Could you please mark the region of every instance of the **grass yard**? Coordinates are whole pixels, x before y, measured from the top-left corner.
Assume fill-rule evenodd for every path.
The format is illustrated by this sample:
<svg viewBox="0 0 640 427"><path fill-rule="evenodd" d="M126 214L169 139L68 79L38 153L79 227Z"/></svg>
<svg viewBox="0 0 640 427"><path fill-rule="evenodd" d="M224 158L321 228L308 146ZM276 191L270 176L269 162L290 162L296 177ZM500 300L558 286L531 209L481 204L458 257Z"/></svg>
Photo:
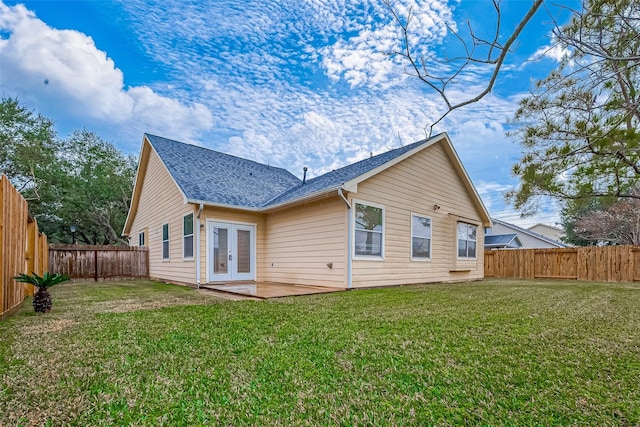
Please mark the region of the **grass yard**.
<svg viewBox="0 0 640 427"><path fill-rule="evenodd" d="M0 325L0 425L238 425L463 425L640 425L640 285L491 280L477 283L415 286L338 293L264 301L227 301L180 287L149 282L62 284L51 289L55 304L50 315L34 315L29 300L20 312Z"/></svg>

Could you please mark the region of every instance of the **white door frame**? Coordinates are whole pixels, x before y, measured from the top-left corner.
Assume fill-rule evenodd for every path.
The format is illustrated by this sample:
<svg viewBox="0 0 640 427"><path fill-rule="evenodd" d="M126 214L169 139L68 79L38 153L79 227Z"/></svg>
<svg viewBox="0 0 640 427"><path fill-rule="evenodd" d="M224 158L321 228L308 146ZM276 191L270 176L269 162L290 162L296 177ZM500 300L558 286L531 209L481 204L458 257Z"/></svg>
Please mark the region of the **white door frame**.
<svg viewBox="0 0 640 427"><path fill-rule="evenodd" d="M217 281L223 281L256 280L256 260L257 256L256 245L256 224L243 222L212 219L208 218L206 221L206 276L208 282ZM216 276L213 272L212 258L213 256L213 228L220 225L228 226L230 233L228 237L228 242L229 248L232 252L232 256L236 261L238 257L237 252L236 235L237 230L250 230L251 242L250 248L251 254L250 273L239 273L233 271L238 265L234 263L229 266L229 273L223 276L221 275Z"/></svg>

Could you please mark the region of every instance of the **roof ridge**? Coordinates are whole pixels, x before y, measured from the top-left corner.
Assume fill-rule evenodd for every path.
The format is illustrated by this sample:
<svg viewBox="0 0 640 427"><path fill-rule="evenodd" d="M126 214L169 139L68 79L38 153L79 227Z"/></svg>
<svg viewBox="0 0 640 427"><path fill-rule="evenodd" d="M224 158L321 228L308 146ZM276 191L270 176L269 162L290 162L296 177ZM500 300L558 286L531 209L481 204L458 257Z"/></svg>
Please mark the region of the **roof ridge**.
<svg viewBox="0 0 640 427"><path fill-rule="evenodd" d="M367 158L360 160L356 162L345 165L337 169L334 169L321 175L315 177L306 181L309 182L325 176L335 172L338 172L346 168L353 167L360 164L364 162L370 161L384 155L388 155L390 153L397 150L405 149L411 146L417 146L428 141L429 140L436 137L442 133L437 134L432 137L427 138L405 145L395 148L389 150Z"/></svg>
<svg viewBox="0 0 640 427"><path fill-rule="evenodd" d="M192 144L172 139L148 133L145 133L145 136L150 136L154 138L158 138L175 143L180 144L214 153L233 158L238 159L245 162L249 162L265 167L283 170L289 173L293 176L297 178L296 176L287 169L283 167L263 163L253 160L220 151L194 144Z"/></svg>

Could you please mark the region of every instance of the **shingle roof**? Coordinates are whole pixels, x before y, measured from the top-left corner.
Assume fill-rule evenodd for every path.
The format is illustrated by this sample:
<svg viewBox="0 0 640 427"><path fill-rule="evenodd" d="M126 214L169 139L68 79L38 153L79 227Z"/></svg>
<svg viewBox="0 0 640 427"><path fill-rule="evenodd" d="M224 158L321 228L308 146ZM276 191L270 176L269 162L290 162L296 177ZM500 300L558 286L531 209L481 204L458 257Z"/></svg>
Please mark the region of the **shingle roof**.
<svg viewBox="0 0 640 427"><path fill-rule="evenodd" d="M425 143L425 139L352 164L306 181L304 185L298 178L284 169L270 166L207 149L152 135L145 134L178 185L189 200L210 203L255 208L265 208L301 199L313 194L333 189L372 170Z"/></svg>
<svg viewBox="0 0 640 427"><path fill-rule="evenodd" d="M484 239L484 247L490 247L507 246L512 243L512 241L516 240L520 243L518 239L516 234L503 234L499 235L486 235Z"/></svg>
<svg viewBox="0 0 640 427"><path fill-rule="evenodd" d="M188 200L254 208L259 208L286 190L297 185L302 181L284 169L270 166L200 147L148 134L145 135Z"/></svg>

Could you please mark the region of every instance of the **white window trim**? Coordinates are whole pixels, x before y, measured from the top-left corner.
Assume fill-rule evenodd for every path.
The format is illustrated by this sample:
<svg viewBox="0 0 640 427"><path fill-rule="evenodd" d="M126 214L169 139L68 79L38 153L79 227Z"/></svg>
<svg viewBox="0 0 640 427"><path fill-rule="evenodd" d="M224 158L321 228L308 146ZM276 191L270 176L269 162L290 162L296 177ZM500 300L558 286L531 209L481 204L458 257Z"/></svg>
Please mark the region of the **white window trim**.
<svg viewBox="0 0 640 427"><path fill-rule="evenodd" d="M184 256L185 252L185 237L193 236L193 249L192 251L195 255L195 212L189 212L184 214L183 213L181 227L182 253L182 257L183 261L193 261L195 256L187 257ZM193 229L191 235L184 235L184 221L185 217L193 214L192 224L193 222Z"/></svg>
<svg viewBox="0 0 640 427"><path fill-rule="evenodd" d="M142 231L138 233L138 246L141 247L146 247L146 237L144 229L143 231ZM141 245L141 241L142 239L142 243Z"/></svg>
<svg viewBox="0 0 640 427"><path fill-rule="evenodd" d="M353 207L350 221L352 222L352 247L350 248L353 260L380 261L385 259L385 246L386 224L385 215L386 209L384 205L379 204L357 199L352 199L352 205ZM355 237L357 229L356 228L356 212L357 210L355 204L365 205L376 208L382 209L382 224L381 255L361 255L355 253L356 241Z"/></svg>
<svg viewBox="0 0 640 427"><path fill-rule="evenodd" d="M411 261L424 262L429 262L432 260L433 252L432 254L433 244L433 219L426 215L418 213L412 212L410 216L410 224L411 228L410 241L410 256ZM418 257L414 257L413 252L413 240L414 236L413 221L413 216L428 219L430 222L430 226L429 249L429 258Z"/></svg>
<svg viewBox="0 0 640 427"><path fill-rule="evenodd" d="M161 230L162 235L165 231L163 230L165 225L167 226L167 238L166 242L168 243L168 251L167 255L168 255L165 259L164 255L164 242L165 244L164 236L162 236L162 261L165 262L170 261L171 257L171 242L170 244L171 238L170 233L171 229L169 223L170 222L162 223Z"/></svg>
<svg viewBox="0 0 640 427"><path fill-rule="evenodd" d="M478 248L477 238L478 234L478 225L476 224L464 221L456 221L455 231L456 249L456 256L458 260L477 260ZM476 255L473 257L465 256L467 257L461 257L459 254L459 247L458 228L458 224L463 224L470 225L476 227L476 240L474 241L476 244ZM472 240L464 239L468 242ZM468 254L468 249L467 252Z"/></svg>

